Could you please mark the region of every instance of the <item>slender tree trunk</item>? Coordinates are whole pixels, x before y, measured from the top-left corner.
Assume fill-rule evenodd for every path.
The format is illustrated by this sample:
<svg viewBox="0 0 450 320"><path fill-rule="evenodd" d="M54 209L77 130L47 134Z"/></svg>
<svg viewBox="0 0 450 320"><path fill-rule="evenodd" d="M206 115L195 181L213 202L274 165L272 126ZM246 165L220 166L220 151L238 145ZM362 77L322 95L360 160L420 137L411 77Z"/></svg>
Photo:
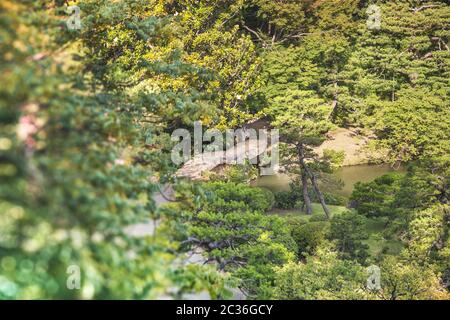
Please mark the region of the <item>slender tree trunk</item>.
<svg viewBox="0 0 450 320"><path fill-rule="evenodd" d="M318 197L324 212L328 219L329 219L331 215L329 210L325 202L324 196L323 195L318 186L316 178L314 174L306 167L305 167L308 174L312 183L313 187L314 190Z"/></svg>
<svg viewBox="0 0 450 320"><path fill-rule="evenodd" d="M307 176L307 175L304 169L302 167L301 172L302 189L304 204L304 208L306 208L306 214L311 215L312 213L312 209L311 202L308 191Z"/></svg>
<svg viewBox="0 0 450 320"><path fill-rule="evenodd" d="M302 184L303 182L303 173L305 173L310 179L314 190L317 195L322 207L325 214L328 219L329 219L331 215L329 210L325 202L325 200L323 195L318 186L317 181L315 176L309 169L306 164L304 160L305 155L304 154L303 146L301 145L300 144L297 148L299 156L299 159L300 165L302 169ZM310 201L309 195L307 195L307 199ZM305 199L305 204L306 202L306 197Z"/></svg>
<svg viewBox="0 0 450 320"><path fill-rule="evenodd" d="M297 147L298 151L299 162L301 169L301 181L302 185L303 203L303 209L307 208L306 209L306 214L310 215L312 214L312 210L311 201L308 191L308 184L307 180L308 178L306 170L304 168L304 154L302 145Z"/></svg>

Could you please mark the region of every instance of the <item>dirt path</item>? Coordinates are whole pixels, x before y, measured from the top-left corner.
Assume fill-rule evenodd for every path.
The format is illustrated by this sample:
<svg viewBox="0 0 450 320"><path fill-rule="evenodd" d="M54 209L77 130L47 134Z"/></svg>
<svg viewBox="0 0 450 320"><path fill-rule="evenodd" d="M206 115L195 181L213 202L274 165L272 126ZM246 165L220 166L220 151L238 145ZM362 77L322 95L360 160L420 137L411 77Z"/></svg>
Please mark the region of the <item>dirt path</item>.
<svg viewBox="0 0 450 320"><path fill-rule="evenodd" d="M337 151L344 151L345 157L343 165L347 166L363 164L367 164L370 159L370 154L364 148L371 138L361 135L357 129L338 128L328 134L328 138L322 145L314 150L321 156L326 149Z"/></svg>

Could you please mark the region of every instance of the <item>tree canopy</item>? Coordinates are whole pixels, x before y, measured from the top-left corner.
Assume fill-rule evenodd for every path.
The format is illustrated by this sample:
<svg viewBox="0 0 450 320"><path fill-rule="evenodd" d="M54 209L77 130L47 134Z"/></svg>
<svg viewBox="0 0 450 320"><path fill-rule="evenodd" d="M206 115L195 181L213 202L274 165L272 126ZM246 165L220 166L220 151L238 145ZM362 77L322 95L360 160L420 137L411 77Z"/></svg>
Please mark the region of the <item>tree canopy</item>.
<svg viewBox="0 0 450 320"><path fill-rule="evenodd" d="M22 1L2 0L0 8L0 299L144 299L183 298L206 291L211 299L228 299L238 292L249 299L449 299L450 281L449 224L450 179L449 36L450 7L448 1L274 0L134 0ZM257 126L279 130L280 170L290 176L290 191L277 192L256 186L257 167L250 163L218 166L196 182L176 175L182 165L171 162L172 134L177 128L192 133L199 120L206 129L227 130ZM350 196L340 194L332 177L345 159L345 151L318 150L326 142L333 141L335 129L347 130L365 142L358 151L368 155L366 163L386 163L399 171L356 183ZM368 270L372 265L380 269L380 288L368 285ZM145 225L145 235L131 232ZM209 149L201 141L200 151Z"/></svg>

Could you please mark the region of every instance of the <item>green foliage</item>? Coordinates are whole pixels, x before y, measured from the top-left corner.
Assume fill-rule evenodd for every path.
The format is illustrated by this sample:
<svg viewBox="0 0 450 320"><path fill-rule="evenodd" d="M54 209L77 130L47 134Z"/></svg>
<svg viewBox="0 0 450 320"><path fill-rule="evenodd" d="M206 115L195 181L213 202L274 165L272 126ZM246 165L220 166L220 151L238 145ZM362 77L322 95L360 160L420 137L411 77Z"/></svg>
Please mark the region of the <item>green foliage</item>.
<svg viewBox="0 0 450 320"><path fill-rule="evenodd" d="M369 217L384 217L388 219L381 223L381 230L376 230L368 242L372 249L379 243L383 243L382 235L392 240L402 238L406 248L403 253L411 263L417 264L416 269L423 265L428 265L442 273L442 284L448 282L448 235L447 211L446 204L448 200L447 188L448 182L447 158L442 158L409 164L406 174L388 174L369 183L357 185L351 197L352 203L358 212ZM381 260L384 255L389 253L387 249L381 253ZM377 234L378 240L374 239Z"/></svg>
<svg viewBox="0 0 450 320"><path fill-rule="evenodd" d="M225 166L221 172L215 173L210 173L207 179L214 181L220 181L236 183L242 183L247 184L258 177L258 169L250 163L245 163L247 164L239 165Z"/></svg>
<svg viewBox="0 0 450 320"><path fill-rule="evenodd" d="M449 196L447 191L449 182L448 160L445 158L431 160L408 164L407 174L393 173L380 177L369 183L357 183L353 192L350 198L350 205L355 208L358 213L370 217L388 217L392 228L397 229L405 229L412 213L416 210L424 209L439 203L447 203Z"/></svg>
<svg viewBox="0 0 450 320"><path fill-rule="evenodd" d="M139 165L119 165L117 160L122 159L124 146L134 147L142 138L132 120L120 114L111 114L114 96L108 102L93 94L82 95L70 87L74 84L72 74L61 73L61 65L46 56L42 61L33 58L39 51L54 49L52 44L36 45L30 37L38 34L42 27L22 15L23 6L9 4L6 12L2 10L2 15L10 15L13 22L8 45L15 43L23 50L22 54L3 52L11 61L6 65L2 64L2 71L13 74L7 78L8 85L4 86L2 97L14 96L14 117L9 118L7 130L9 134L17 130L18 134L2 155L3 165L8 164L11 154L20 160L21 170L6 171L9 181L2 180L1 191L2 233L0 259L5 262L2 272L5 292L1 295L11 298L26 298L30 299L60 297L73 298L153 297L162 292L163 281L150 280L151 274L165 278L164 272L158 264L169 261L157 248L157 243L149 243L144 239L132 239L122 229L129 224L142 221L155 210L150 196L155 188L145 178L145 169ZM81 290L69 291L66 286L67 267L72 264L78 265L82 271ZM156 248L150 259L126 263L128 251L140 254L152 247ZM55 18L33 7L34 18L49 19L51 25ZM118 281L122 274L129 274L126 282ZM23 37L13 33L20 28L24 29ZM2 112L7 110L8 101L2 101Z"/></svg>
<svg viewBox="0 0 450 320"><path fill-rule="evenodd" d="M362 240L367 239L368 235L365 229L365 218L357 214L352 212L348 212L340 215L333 216L330 222L330 231L328 236L330 240L335 240L337 249L341 258L346 259L351 259L359 261L360 263L364 263L368 256L368 251L367 253L368 246L363 243Z"/></svg>
<svg viewBox="0 0 450 320"><path fill-rule="evenodd" d="M270 210L274 207L275 203L275 197L274 195L269 189L265 188L260 188L265 198L268 205L266 210L264 211L268 211Z"/></svg>
<svg viewBox="0 0 450 320"><path fill-rule="evenodd" d="M326 203L330 205L339 206L343 206L347 205L349 199L345 197L340 195L331 193L329 192L323 192L323 195ZM318 198L316 194L312 192L310 192L310 196L312 201L315 202L319 202Z"/></svg>
<svg viewBox="0 0 450 320"><path fill-rule="evenodd" d="M437 205L427 209L416 212L413 216L409 225L408 232L408 244L406 253L409 258L421 264L426 264L430 263L435 265L439 271L443 273L443 282L448 283L449 275L450 261L449 218L449 210L448 205Z"/></svg>
<svg viewBox="0 0 450 320"><path fill-rule="evenodd" d="M355 208L359 214L369 217L392 216L395 211L393 204L396 195L400 189L400 185L403 175L398 173L391 173L382 176L369 183L357 183L350 199L351 206Z"/></svg>
<svg viewBox="0 0 450 320"><path fill-rule="evenodd" d="M382 299L391 300L421 300L425 299L430 300L435 300L440 299L445 300L449 298L449 294L440 284L439 276L428 265L422 266L413 261L403 261L392 256L389 256L385 258L380 267L381 271L381 285L382 289L379 294Z"/></svg>
<svg viewBox="0 0 450 320"><path fill-rule="evenodd" d="M425 160L409 165L407 173L403 180L395 201L395 206L414 209L426 208L438 203L448 203L450 199L449 189L450 183L450 158L446 156L444 157L436 158Z"/></svg>
<svg viewBox="0 0 450 320"><path fill-rule="evenodd" d="M170 37L165 27L168 22L149 15L143 1L118 1L114 3L85 1L81 2L84 28L78 32L66 32L55 12L64 9L57 4L48 7L38 2L26 6L7 1L1 3L2 40L0 70L7 75L2 83L0 98L1 102L0 209L2 216L0 227L0 297L5 298L34 299L69 298L97 299L128 298L150 299L169 294L169 287L181 292L185 289L208 290L212 296L223 289L223 282L215 270L209 271L212 281L197 281L195 285L187 286L194 272L175 265L173 251L176 243L162 233L149 237L134 238L125 230L128 226L160 217L152 194L157 190L150 178L166 175L168 155L162 155L164 136L160 126L146 120L155 109L144 109L139 95L131 93L133 84L123 83L124 79L136 82L144 74L151 80L168 73L179 79L198 69L183 65L171 65L176 57L166 56L151 66L144 67L140 63L146 51L145 44L150 38L161 44ZM69 265L79 266L81 273L81 290L69 290L66 285ZM172 90L154 93L153 97L168 103L175 97ZM180 112L165 114L167 122L180 121ZM141 18L128 20L132 12ZM184 95L193 94L191 90L183 90ZM149 138L149 132L155 133L155 140ZM71 52L78 52L77 57L71 58ZM184 109L183 118L190 114Z"/></svg>
<svg viewBox="0 0 450 320"><path fill-rule="evenodd" d="M204 189L212 193L213 200L210 204L219 210L221 209L225 211L227 203L236 203L243 207L247 208L250 210L264 212L270 209L273 205L273 201L274 201L272 193L268 190L264 188L250 187L245 184L241 184L222 182L213 182L205 184Z"/></svg>
<svg viewBox="0 0 450 320"><path fill-rule="evenodd" d="M305 262L295 263L292 262L282 267L277 269L276 285L274 295L274 299L309 300L320 299L327 300L350 299L365 299L369 297L369 293L364 291L365 282L367 278L364 268L352 261L339 259L337 253L333 252L329 247L326 246L321 248L317 251L317 255L308 257Z"/></svg>
<svg viewBox="0 0 450 320"><path fill-rule="evenodd" d="M403 89L396 93L396 100L377 110L374 117L377 121L373 128L379 139L377 146L389 152L392 162L397 161L407 162L419 158L428 158L437 157L450 152L450 144L447 133L450 131L450 111L447 101L433 92L426 89L410 88L412 89ZM437 122L436 119L442 119Z"/></svg>
<svg viewBox="0 0 450 320"><path fill-rule="evenodd" d="M316 254L316 249L323 244L326 239L328 231L329 225L329 221L310 221L305 223L300 220L295 220L293 219L289 221L292 237L297 244L298 248L298 256L303 258L312 255Z"/></svg>
<svg viewBox="0 0 450 320"><path fill-rule="evenodd" d="M261 36L272 37L272 43L294 34L303 28L305 16L304 8L307 4L303 1L299 0L291 0L275 3L269 0L255 0L246 5L251 9L244 12L247 16L246 21L251 27L260 25L262 30Z"/></svg>
<svg viewBox="0 0 450 320"><path fill-rule="evenodd" d="M211 299L228 299L232 297L232 294L230 288L234 286L234 280L217 272L216 268L212 266L200 266L196 264L188 264L183 268L173 268L169 275L173 282L177 284L177 286L172 288L171 296L177 299L188 299L191 294L195 297L197 292L207 293Z"/></svg>
<svg viewBox="0 0 450 320"><path fill-rule="evenodd" d="M296 190L292 190L290 191L282 191L275 193L275 207L281 209L294 209L298 205L298 201L301 199L300 196Z"/></svg>
<svg viewBox="0 0 450 320"><path fill-rule="evenodd" d="M366 26L365 2L354 0L285 0L176 1L154 0L80 0L82 30L67 30L64 1L5 1L0 2L0 243L0 299L153 299L170 295L180 299L193 292L207 291L213 299L230 298L229 287L240 287L249 298L308 299L448 299L449 267L448 209L450 184L449 43L449 5L444 1L374 1L382 9L381 29L373 30ZM273 127L280 129L283 167L306 182L306 193L299 178L290 192L273 194L267 190L247 186L256 171L249 166L231 168L221 181L200 184L171 178L176 168L170 161L170 133L176 128L189 128L198 120L211 127L232 128L265 116ZM314 215L291 220L264 214L275 205L279 208L301 207L307 199L343 205L346 200L331 194L310 191L315 182L330 183L327 175L342 163L344 154L327 151L320 157L313 150L327 138L327 133L337 126L356 126L371 136L369 146L377 157L393 164L410 162L406 174L391 174L357 186L350 200L356 211L339 214L344 208L335 206L331 222ZM367 243L374 245L398 243L400 238L406 247L397 258L381 248L377 254L381 269L382 291L368 293L364 287L367 277L361 264L367 263ZM161 183L173 183L177 202L158 207L155 196ZM152 236L136 237L127 232L129 226L155 219L160 225ZM70 264L81 268L81 290L68 290L66 283ZM200 247L209 265L182 264L186 251Z"/></svg>
<svg viewBox="0 0 450 320"><path fill-rule="evenodd" d="M346 122L353 122L375 131L376 136L375 147L385 154L385 159L392 163L448 154L449 109L446 102L448 95L448 72L449 54L448 41L449 31L447 22L450 8L442 1L428 1L426 5L413 1L376 1L381 11L381 28L377 30L369 29L364 25L366 21L360 21L352 51L339 77L343 80L339 84L338 112Z"/></svg>
<svg viewBox="0 0 450 320"><path fill-rule="evenodd" d="M291 191L281 191L275 193L275 207L281 209L298 209L302 207L303 201L303 197L295 183L301 183L296 179L295 182L290 185ZM326 203L330 205L342 206L347 204L348 199L342 196L326 192L324 192L323 195ZM310 189L309 194L311 201L315 202L319 202L317 195Z"/></svg>
<svg viewBox="0 0 450 320"><path fill-rule="evenodd" d="M282 104L297 105L306 110L308 104L313 104L319 101L328 106L328 111L335 123L342 125L353 125L362 126L375 133L374 147L386 156L389 162L406 161L448 154L449 148L448 132L450 127L446 98L448 94L449 31L447 22L450 8L442 1L429 1L425 6L409 1L374 2L381 9L381 28L377 30L368 28L366 9L357 1L310 1L287 14L274 9L270 5L257 2L259 12L264 12L259 18L265 17L262 23L274 27L266 32L285 47L273 46L264 58L262 80L268 108L267 114L272 116L271 107L281 107L280 111L287 116L288 112ZM296 16L295 22L288 24L295 30L279 32L275 23L288 23L290 14ZM318 120L318 127L326 128L326 123ZM280 7L292 5L295 1L288 1Z"/></svg>
<svg viewBox="0 0 450 320"><path fill-rule="evenodd" d="M200 247L203 251L207 260L215 262L220 270L228 271L238 279L238 286L249 298L268 298L273 284L274 275L273 267L293 260L297 247L283 219L275 216L266 216L263 212L269 204L266 198L266 192L262 189L232 183L216 182L206 184L204 187L208 196L200 203L198 207L185 218L188 225L186 244L186 248Z"/></svg>
<svg viewBox="0 0 450 320"><path fill-rule="evenodd" d="M220 128L231 128L241 125L253 117L249 112L252 107L249 103L255 90L255 80L258 74L260 62L255 45L249 36L243 32L239 25L244 2L240 0L222 1L218 4L210 1L184 1L169 2L161 0L157 1L165 7L165 12L169 14L177 14L179 32L177 42L182 44L186 60L194 64L215 72L214 80L202 85L202 92L206 92L211 95L214 106L218 108L220 112L219 119L204 118L205 122L217 123Z"/></svg>

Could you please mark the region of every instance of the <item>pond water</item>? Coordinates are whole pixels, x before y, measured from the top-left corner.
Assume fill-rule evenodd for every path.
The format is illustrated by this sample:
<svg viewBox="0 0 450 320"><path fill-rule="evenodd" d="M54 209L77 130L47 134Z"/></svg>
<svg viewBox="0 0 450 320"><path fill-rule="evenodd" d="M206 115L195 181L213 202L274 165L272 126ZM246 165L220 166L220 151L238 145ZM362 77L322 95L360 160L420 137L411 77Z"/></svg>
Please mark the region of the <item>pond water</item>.
<svg viewBox="0 0 450 320"><path fill-rule="evenodd" d="M398 172L403 172L405 171L404 167L394 168L387 164L383 164L381 165L363 165L347 166L340 168L337 172L333 174L334 177L340 179L344 184L342 189L333 190L333 193L348 197L352 193L354 186L357 182L369 182L387 173L395 171ZM265 187L274 192L291 190L289 184L291 182L291 178L289 175L280 173L272 176L260 176L254 183L255 186Z"/></svg>

